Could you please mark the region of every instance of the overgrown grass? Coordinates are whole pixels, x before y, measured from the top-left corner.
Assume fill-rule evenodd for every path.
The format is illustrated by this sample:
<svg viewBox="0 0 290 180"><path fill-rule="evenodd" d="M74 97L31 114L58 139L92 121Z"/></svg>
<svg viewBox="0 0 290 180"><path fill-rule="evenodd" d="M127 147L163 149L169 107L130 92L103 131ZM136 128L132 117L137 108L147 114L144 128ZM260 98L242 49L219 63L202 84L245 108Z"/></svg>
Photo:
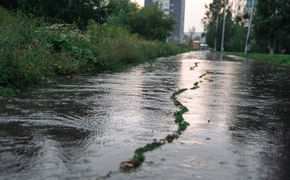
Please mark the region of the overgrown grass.
<svg viewBox="0 0 290 180"><path fill-rule="evenodd" d="M0 96L7 96L13 94L8 92L7 88L14 92L25 87L37 84L41 84L61 77L68 74L88 72L115 71L123 69L126 65L139 63L143 61L190 51L189 47L183 45L157 42L146 41L140 38L135 34L130 34L126 28L112 25L98 26L92 20L89 25L87 32L81 32L72 25L57 25L49 26L40 21L28 18L22 12L12 13L0 7Z"/></svg>
<svg viewBox="0 0 290 180"><path fill-rule="evenodd" d="M275 54L272 56L268 55L270 54L266 54L250 53L246 54L239 52L218 52L220 53L228 55L234 55L238 56L252 59L266 62L278 64L287 65L289 66L290 64L290 55L276 54Z"/></svg>

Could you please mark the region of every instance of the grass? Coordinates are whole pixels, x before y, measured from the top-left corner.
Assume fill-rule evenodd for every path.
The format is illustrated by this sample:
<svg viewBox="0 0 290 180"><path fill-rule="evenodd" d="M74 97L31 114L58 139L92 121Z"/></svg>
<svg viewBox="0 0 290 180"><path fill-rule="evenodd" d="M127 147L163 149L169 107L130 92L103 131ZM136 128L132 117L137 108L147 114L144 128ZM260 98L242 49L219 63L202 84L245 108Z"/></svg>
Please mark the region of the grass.
<svg viewBox="0 0 290 180"><path fill-rule="evenodd" d="M123 27L111 25L98 26L91 20L87 32L81 32L72 25L66 24L58 24L49 26L38 20L31 19L20 12L12 13L0 7L0 97L5 97L11 95L21 89L34 85L44 84L48 81L54 81L71 74L75 74L87 72L96 73L106 71L119 71L129 67L128 65L140 63L147 60L174 55L185 52L191 51L190 47L183 45L172 43L166 43L155 41L147 41L129 33L129 30Z"/></svg>
<svg viewBox="0 0 290 180"><path fill-rule="evenodd" d="M198 81L200 82L196 82L192 85L194 85L191 89L190 87L191 90L198 89L200 87L197 85L203 81ZM199 79L201 77L200 75Z"/></svg>
<svg viewBox="0 0 290 180"><path fill-rule="evenodd" d="M2 88L4 87L0 87L0 99L2 97L3 98L13 95L18 92L19 92L19 90L10 88L8 87Z"/></svg>
<svg viewBox="0 0 290 180"><path fill-rule="evenodd" d="M206 72L205 74L204 74L198 77L201 78L207 74Z"/></svg>
<svg viewBox="0 0 290 180"><path fill-rule="evenodd" d="M290 65L290 55L276 54L275 54L272 56L268 55L270 54L265 54L251 53L245 54L241 52L218 52L227 55L233 55L248 58L260 61L272 63L284 65Z"/></svg>

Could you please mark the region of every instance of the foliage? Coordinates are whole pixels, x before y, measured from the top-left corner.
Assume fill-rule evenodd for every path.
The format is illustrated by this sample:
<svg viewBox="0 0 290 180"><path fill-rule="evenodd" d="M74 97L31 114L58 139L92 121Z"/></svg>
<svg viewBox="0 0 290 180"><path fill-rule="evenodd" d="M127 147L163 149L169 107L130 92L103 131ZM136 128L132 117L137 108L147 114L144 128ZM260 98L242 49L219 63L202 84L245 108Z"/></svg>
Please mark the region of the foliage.
<svg viewBox="0 0 290 180"><path fill-rule="evenodd" d="M245 27L238 25L240 24L235 24L234 32L232 38L231 36L230 40L227 45L229 51L239 52L243 52L245 47L246 38L245 38L247 35L247 29Z"/></svg>
<svg viewBox="0 0 290 180"><path fill-rule="evenodd" d="M217 37L217 50L221 50L221 43L223 23L223 18L224 18L223 14L224 10L225 0L213 0L213 2L208 5L206 4L205 6L206 10L205 17L201 20L204 27L204 32L206 32L206 35L204 33L203 36L206 36L206 43L211 47L214 47L215 37ZM226 12L225 28L224 45L228 44L234 33L234 22L232 19L232 11L233 13L232 7L230 3L227 3ZM216 35L216 27L217 13L219 13L218 26L218 30ZM229 50L228 46L225 46L225 50Z"/></svg>
<svg viewBox="0 0 290 180"><path fill-rule="evenodd" d="M189 45L194 41L194 39L193 35L194 35L196 30L194 26L191 28L189 28L189 35L185 35L185 37L184 37L187 43L188 41Z"/></svg>
<svg viewBox="0 0 290 180"><path fill-rule="evenodd" d="M200 36L196 36L194 39L194 41L200 41L201 39L201 37Z"/></svg>
<svg viewBox="0 0 290 180"><path fill-rule="evenodd" d="M32 84L38 84L56 76L57 73L71 73L77 71L77 67L82 62L76 61L72 63L73 58L64 52L56 53L51 53L47 39L49 38L48 34L43 31L37 32L37 28L35 25L35 21L30 20L22 14L18 13L14 16L7 12L5 13L1 13L0 32L0 82L0 86L7 87L14 89L23 87ZM6 11L1 7L0 12Z"/></svg>
<svg viewBox="0 0 290 180"><path fill-rule="evenodd" d="M220 52L223 54L234 55L243 57L253 59L260 61L272 63L284 65L290 65L290 55L286 55L276 54L272 56L271 56L268 54L264 54L250 53L246 54L237 52Z"/></svg>
<svg viewBox="0 0 290 180"><path fill-rule="evenodd" d="M268 53L270 45L270 53L281 53L290 54L290 38L289 34L290 30L290 26L288 22L290 22L290 0L266 0L264 1L260 1L256 5L255 15L253 17L253 26L250 38L251 52L260 53ZM225 51L243 52L244 50L248 27L244 27L245 20L249 19L250 15L246 10L242 16L237 16L233 19L231 19L231 14L232 12L230 3L228 4L226 17L225 42ZM206 11L205 16L202 20L205 32L202 36L206 36L206 41L210 47L214 47L215 36L217 39L217 50L220 50L221 39L222 35L224 0L221 1L217 0L213 0L213 2L206 6ZM215 33L216 29L216 23L217 13L219 13L218 30L217 34Z"/></svg>
<svg viewBox="0 0 290 180"><path fill-rule="evenodd" d="M85 34L71 25L53 25L49 27L35 19L29 18L20 12L13 14L0 7L0 78L1 96L6 94L11 91L8 88L15 90L36 84L41 84L64 75L68 75L76 73L88 72L113 71L123 69L124 65L136 63L149 59L181 53L190 50L189 47L177 44L169 44L157 41L153 42L140 39L137 35L131 35L127 28L114 25L109 25L99 26L93 21L89 21L88 31Z"/></svg>
<svg viewBox="0 0 290 180"><path fill-rule="evenodd" d="M110 1L110 6L112 9L112 15L114 15L118 16L122 10L125 14L129 14L127 13L138 11L138 9L141 7L135 2L136 3L131 3L130 0L120 0L118 1Z"/></svg>
<svg viewBox="0 0 290 180"><path fill-rule="evenodd" d="M110 1L110 4L112 8L112 16L109 22L111 24L122 26L128 26L129 20L128 14L131 12L136 12L140 8L138 4L136 3L131 3L130 0L122 0L118 1Z"/></svg>
<svg viewBox="0 0 290 180"><path fill-rule="evenodd" d="M173 25L177 23L173 20L174 15L165 15L163 10L161 8L157 2L156 3L152 3L151 6L147 6L143 7L138 11L133 11L128 14L129 18L129 22L128 24L130 29L132 33L137 33L142 37L148 40L156 40L160 41L165 42L167 38L174 29Z"/></svg>
<svg viewBox="0 0 290 180"><path fill-rule="evenodd" d="M97 23L101 24L107 21L108 17L111 12L111 5L106 6L104 0L70 0L66 1L50 0L45 1L41 0L13 0L9 3L6 1L0 3L5 8L20 9L26 14L32 17L38 17L42 18L44 22L57 23L63 23L61 22L70 23L76 23L81 30L85 30L89 20L92 19Z"/></svg>
<svg viewBox="0 0 290 180"><path fill-rule="evenodd" d="M7 87L0 87L0 98L3 97L4 98L8 96L14 95L16 93L14 92L19 92L19 90L15 89L17 90Z"/></svg>
<svg viewBox="0 0 290 180"><path fill-rule="evenodd" d="M290 0L266 0L262 1L259 1L259 2L256 7L256 12L255 14L253 24L254 22L254 30L255 36L257 40L270 40L270 50L271 48L270 54L274 54L274 38L278 39L279 35L284 34L289 34L290 30L290 26L288 22L290 21ZM276 47L276 51L279 51L279 45L277 49ZM289 48L290 46L288 46L288 50Z"/></svg>

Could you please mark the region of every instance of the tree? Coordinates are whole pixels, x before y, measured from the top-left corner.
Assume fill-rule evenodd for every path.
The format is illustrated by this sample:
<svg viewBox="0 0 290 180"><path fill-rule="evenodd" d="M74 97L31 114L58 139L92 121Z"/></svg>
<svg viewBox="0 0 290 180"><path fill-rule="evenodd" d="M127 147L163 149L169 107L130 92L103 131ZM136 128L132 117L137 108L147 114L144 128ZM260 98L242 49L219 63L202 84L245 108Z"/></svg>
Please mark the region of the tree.
<svg viewBox="0 0 290 180"><path fill-rule="evenodd" d="M177 23L173 20L174 15L165 15L163 10L161 8L158 3L152 3L151 6L147 6L143 7L138 11L133 11L129 13L128 12L129 22L129 27L132 33L137 33L142 37L148 40L157 40L165 42L167 38L174 29L173 25Z"/></svg>
<svg viewBox="0 0 290 180"><path fill-rule="evenodd" d="M184 39L187 43L188 42L189 47L192 43L194 39L194 36L192 35L194 35L196 30L194 26L191 28L189 28L189 34L188 35L184 35Z"/></svg>
<svg viewBox="0 0 290 180"><path fill-rule="evenodd" d="M193 35L194 35L196 30L194 26L191 28L189 28L189 34L187 38L187 41L189 42L189 46L193 41L194 39Z"/></svg>
<svg viewBox="0 0 290 180"><path fill-rule="evenodd" d="M244 50L247 34L247 29L244 27L239 25L235 25L237 26L234 29L234 34L230 39L230 41L226 45L228 48L228 50L236 52L243 52Z"/></svg>
<svg viewBox="0 0 290 180"><path fill-rule="evenodd" d="M259 2L256 7L256 11L253 24L254 24L254 31L256 38L270 40L270 55L274 55L274 39L282 33L285 32L289 33L290 31L290 24L289 26L290 18L290 0L262 0L264 1L259 1Z"/></svg>
<svg viewBox="0 0 290 180"><path fill-rule="evenodd" d="M220 13L224 11L225 0L213 0L213 2L208 5L206 4L205 6L206 10L205 15L202 20L201 20L204 27L204 32L206 32L202 34L202 37L206 36L206 43L207 43L209 47L214 47L214 43L216 34L216 29L217 13L219 13L218 27L217 36L217 50L221 50L222 31L223 23L223 15ZM225 29L225 33L224 44L228 44L234 32L234 22L232 19L232 12L233 12L232 8L232 4L228 3L227 2L226 10ZM229 50L229 49L226 45L225 47L225 51Z"/></svg>
<svg viewBox="0 0 290 180"><path fill-rule="evenodd" d="M19 8L18 0L0 0L0 5L4 7L5 9L12 10Z"/></svg>
<svg viewBox="0 0 290 180"><path fill-rule="evenodd" d="M228 48L228 50L236 52L243 52L244 50L247 34L247 28L244 27L245 21L247 19L249 19L249 15L247 12L242 15L244 16L237 15L234 20L235 22L233 26L233 35L230 39L230 40L226 45Z"/></svg>
<svg viewBox="0 0 290 180"><path fill-rule="evenodd" d="M197 36L193 39L196 41L200 41L201 40L200 36Z"/></svg>
<svg viewBox="0 0 290 180"><path fill-rule="evenodd" d="M256 12L253 24L254 24L254 32L256 37L261 38L270 39L270 55L274 55L274 39L277 33L279 27L277 23L278 18L276 13L277 5L276 0L263 0L265 1L260 1L256 7Z"/></svg>
<svg viewBox="0 0 290 180"><path fill-rule="evenodd" d="M110 1L110 7L112 7L112 11L111 16L109 23L111 24L123 26L128 26L129 20L128 14L131 12L136 11L141 7L135 2L136 3L131 3L130 0L119 0L117 1Z"/></svg>

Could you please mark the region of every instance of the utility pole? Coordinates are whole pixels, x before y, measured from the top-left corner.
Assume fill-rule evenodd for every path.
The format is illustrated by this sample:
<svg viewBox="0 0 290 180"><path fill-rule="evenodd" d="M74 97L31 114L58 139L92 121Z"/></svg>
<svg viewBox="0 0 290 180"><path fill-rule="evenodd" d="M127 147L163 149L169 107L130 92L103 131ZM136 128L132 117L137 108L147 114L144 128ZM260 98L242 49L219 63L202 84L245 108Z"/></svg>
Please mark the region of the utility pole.
<svg viewBox="0 0 290 180"><path fill-rule="evenodd" d="M214 51L216 51L216 46L217 38L218 24L219 15L219 11L217 11L217 16L216 29L215 40L214 47Z"/></svg>
<svg viewBox="0 0 290 180"><path fill-rule="evenodd" d="M224 39L225 25L226 11L227 0L225 0L224 14L223 25L222 41L221 46L221 51L224 51Z"/></svg>
<svg viewBox="0 0 290 180"><path fill-rule="evenodd" d="M251 28L252 21L253 13L255 2L255 0L252 0L252 6L250 20L249 24L248 29L247 37L245 47L245 54L247 54L249 41Z"/></svg>

